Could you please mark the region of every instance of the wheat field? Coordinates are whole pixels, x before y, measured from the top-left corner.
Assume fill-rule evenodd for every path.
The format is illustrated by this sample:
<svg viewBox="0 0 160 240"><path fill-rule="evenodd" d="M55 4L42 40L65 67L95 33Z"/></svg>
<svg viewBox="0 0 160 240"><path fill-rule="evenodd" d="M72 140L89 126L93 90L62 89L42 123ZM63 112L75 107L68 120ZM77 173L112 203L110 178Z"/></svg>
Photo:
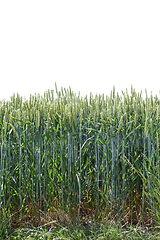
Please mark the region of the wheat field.
<svg viewBox="0 0 160 240"><path fill-rule="evenodd" d="M83 217L98 218L102 215L106 220L117 219L123 219L129 223L136 223L140 219L144 222L156 222L160 220L160 103L160 98L150 95L142 99L142 93L137 93L132 86L130 95L127 90L120 95L113 89L110 96L100 95L85 97L75 94L72 90L63 88L59 91L55 84L55 90L49 90L42 96L38 94L30 96L29 100L23 101L19 94L12 96L10 101L0 101L0 207L0 221L1 229L5 230L8 226L23 219L30 219L34 216L39 216L42 212L47 214L52 220L57 217L63 221L68 221L72 219L77 223Z"/></svg>

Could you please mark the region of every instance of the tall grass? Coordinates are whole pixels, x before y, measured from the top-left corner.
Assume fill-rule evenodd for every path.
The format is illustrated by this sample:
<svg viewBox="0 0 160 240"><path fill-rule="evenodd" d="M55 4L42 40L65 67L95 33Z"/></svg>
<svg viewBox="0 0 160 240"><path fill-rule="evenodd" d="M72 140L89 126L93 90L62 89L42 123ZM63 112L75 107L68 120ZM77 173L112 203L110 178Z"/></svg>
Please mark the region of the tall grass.
<svg viewBox="0 0 160 240"><path fill-rule="evenodd" d="M120 95L113 90L109 96L99 95L81 98L80 93L78 96L69 89L62 88L59 92L56 86L56 91L46 91L43 96L37 95L33 96L27 101L23 101L19 94L13 95L10 101L0 101L0 108L0 193L0 211L1 231L5 231L8 225L12 225L17 219L31 216L34 208L34 214L38 214L38 209L52 213L57 209L61 209L66 212L77 221L81 216L88 215L94 218L99 217L103 211L106 219L110 220L114 218L118 220L125 216L126 221L133 222L141 219L146 222L149 218L159 222L160 214L160 151L159 147L160 141L160 101L157 96L147 96L143 99L141 93L136 93L132 86L130 96L127 90Z"/></svg>

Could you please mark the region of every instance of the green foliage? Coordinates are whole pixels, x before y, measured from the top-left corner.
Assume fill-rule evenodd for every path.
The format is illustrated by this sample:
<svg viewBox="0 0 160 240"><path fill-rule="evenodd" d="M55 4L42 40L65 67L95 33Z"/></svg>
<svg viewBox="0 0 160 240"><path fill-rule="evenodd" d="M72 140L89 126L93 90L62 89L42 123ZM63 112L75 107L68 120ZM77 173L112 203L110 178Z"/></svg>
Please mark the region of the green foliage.
<svg viewBox="0 0 160 240"><path fill-rule="evenodd" d="M35 208L46 211L56 206L71 214L74 210L76 223L83 214L92 214L96 219L101 211L105 212L107 219L115 218L119 219L127 213L131 222L135 215L135 211L144 214L144 219L149 215L155 222L159 221L160 171L160 101L157 96L144 99L131 88L131 95L126 91L121 96L113 90L110 96L98 95L83 98L75 94L69 89L62 89L58 91L56 86L56 93L49 91L45 92L43 96L37 95L33 96L27 101L23 101L19 95L13 95L8 102L0 101L0 201L0 213L17 214L23 220L25 210L36 203Z"/></svg>

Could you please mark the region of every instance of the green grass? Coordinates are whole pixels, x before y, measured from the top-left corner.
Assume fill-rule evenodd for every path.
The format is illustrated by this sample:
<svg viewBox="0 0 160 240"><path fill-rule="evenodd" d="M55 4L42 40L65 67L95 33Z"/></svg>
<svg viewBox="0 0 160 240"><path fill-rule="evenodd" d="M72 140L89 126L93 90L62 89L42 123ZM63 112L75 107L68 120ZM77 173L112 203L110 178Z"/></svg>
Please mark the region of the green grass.
<svg viewBox="0 0 160 240"><path fill-rule="evenodd" d="M160 239L160 231L159 233L154 230L150 231L146 230L145 228L139 227L136 228L132 227L127 228L129 229L122 228L122 226L116 223L112 222L112 223L105 224L107 223L101 223L98 225L89 223L84 226L84 224L67 226L52 227L48 230L44 230L44 229L40 227L38 228L23 228L16 231L9 236L9 239L30 239L28 240L34 239L38 239L36 240L43 239L49 240L54 239L75 239L80 240L87 239L85 240L93 239L97 240L95 239L116 240L121 239L125 240L130 239L136 240L141 239L147 239L145 240L154 239L152 240Z"/></svg>
<svg viewBox="0 0 160 240"><path fill-rule="evenodd" d="M39 95L31 96L28 101L23 101L19 94L13 95L10 101L0 101L0 237L11 236L16 229L46 226L51 227L49 223L55 221L59 224L65 224L64 229L68 226L73 226L76 235L79 227L85 218L94 223L106 221L103 225L113 222L118 222L127 229L125 234L131 234L130 226L137 229L138 225L149 230L159 225L160 219L160 101L156 95L144 98L131 87L131 95L128 94L127 90L120 95L113 90L109 96L99 95L82 97L73 93L70 88L59 91L55 85L56 91L45 92L43 97ZM106 230L99 228L94 230L97 239ZM66 230L64 234L71 234L70 230Z"/></svg>

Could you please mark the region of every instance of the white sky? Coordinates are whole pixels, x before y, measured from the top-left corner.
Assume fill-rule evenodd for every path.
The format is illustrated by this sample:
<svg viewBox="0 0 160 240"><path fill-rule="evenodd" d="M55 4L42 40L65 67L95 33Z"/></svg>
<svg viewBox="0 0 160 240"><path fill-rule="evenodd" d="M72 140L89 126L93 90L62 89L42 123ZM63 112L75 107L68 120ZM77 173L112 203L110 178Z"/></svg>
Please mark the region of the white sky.
<svg viewBox="0 0 160 240"><path fill-rule="evenodd" d="M71 89L76 92L80 91L82 95L93 93L102 93L109 94L114 84L118 92L126 89L130 90L131 83L137 92L146 88L149 95L150 91L159 96L160 84L160 0L133 0L135 1L127 0L66 0L17 0L0 0L0 100L4 99L9 99L12 94L18 92L20 95L28 97L30 93L42 93L49 89L54 89L56 81L58 88L71 86Z"/></svg>

